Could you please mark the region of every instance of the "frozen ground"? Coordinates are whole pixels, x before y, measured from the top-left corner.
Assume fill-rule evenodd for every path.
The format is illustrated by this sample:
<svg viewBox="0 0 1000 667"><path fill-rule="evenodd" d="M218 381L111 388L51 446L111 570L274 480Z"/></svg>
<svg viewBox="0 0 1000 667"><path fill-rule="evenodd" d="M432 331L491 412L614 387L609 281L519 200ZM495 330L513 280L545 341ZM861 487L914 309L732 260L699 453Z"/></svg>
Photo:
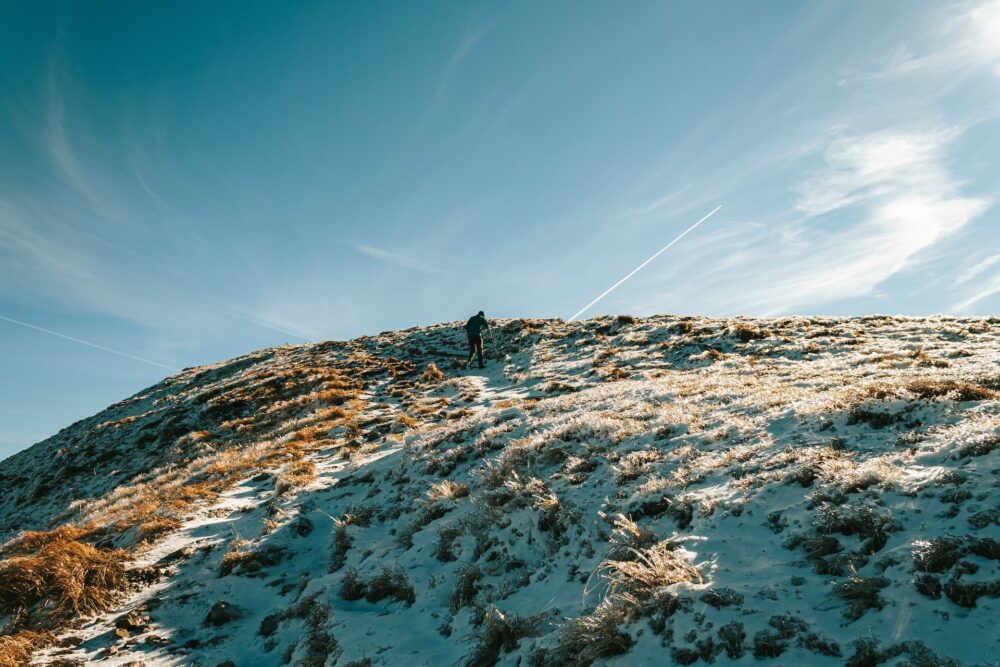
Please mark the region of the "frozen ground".
<svg viewBox="0 0 1000 667"><path fill-rule="evenodd" d="M602 318L581 322L506 320L496 333L502 357L483 371L456 368L465 341L457 323L389 333L354 341L278 348L182 373L0 464L0 531L9 559L28 557L16 535L72 523L86 544L127 553L132 586L107 613L62 620L54 643L35 653L34 661L53 664L162 665L510 665L756 663L828 665L991 665L1000 657L1000 321L995 319L817 318L734 320L664 317ZM40 621L7 610L8 635Z"/></svg>

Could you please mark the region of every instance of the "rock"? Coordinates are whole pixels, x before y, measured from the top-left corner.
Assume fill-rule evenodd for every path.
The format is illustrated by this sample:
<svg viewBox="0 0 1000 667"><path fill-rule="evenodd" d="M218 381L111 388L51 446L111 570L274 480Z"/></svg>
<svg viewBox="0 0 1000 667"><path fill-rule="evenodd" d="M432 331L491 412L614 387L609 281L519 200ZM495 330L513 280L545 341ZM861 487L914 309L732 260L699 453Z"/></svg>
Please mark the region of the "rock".
<svg viewBox="0 0 1000 667"><path fill-rule="evenodd" d="M149 585L158 582L162 575L162 569L154 565L149 566L134 568L127 571L126 575L131 582Z"/></svg>
<svg viewBox="0 0 1000 667"><path fill-rule="evenodd" d="M204 624L210 626L219 626L241 618L243 614L240 610L224 600L220 600L214 604L204 620Z"/></svg>
<svg viewBox="0 0 1000 667"><path fill-rule="evenodd" d="M130 633L127 629L121 628L115 628L113 631L113 635L117 640L122 641L126 640L130 638Z"/></svg>
<svg viewBox="0 0 1000 667"><path fill-rule="evenodd" d="M236 667L236 663L231 660L227 660L222 662L218 663L216 667Z"/></svg>
<svg viewBox="0 0 1000 667"><path fill-rule="evenodd" d="M58 639L55 644L60 647L67 648L76 647L84 642L84 638L74 635L70 635Z"/></svg>
<svg viewBox="0 0 1000 667"><path fill-rule="evenodd" d="M174 551L161 558L156 564L165 565L187 560L191 558L198 550L192 546L185 546Z"/></svg>
<svg viewBox="0 0 1000 667"><path fill-rule="evenodd" d="M150 620L149 616L136 611L132 611L127 614L119 617L114 621L115 628L125 630L131 633L140 633L148 629Z"/></svg>

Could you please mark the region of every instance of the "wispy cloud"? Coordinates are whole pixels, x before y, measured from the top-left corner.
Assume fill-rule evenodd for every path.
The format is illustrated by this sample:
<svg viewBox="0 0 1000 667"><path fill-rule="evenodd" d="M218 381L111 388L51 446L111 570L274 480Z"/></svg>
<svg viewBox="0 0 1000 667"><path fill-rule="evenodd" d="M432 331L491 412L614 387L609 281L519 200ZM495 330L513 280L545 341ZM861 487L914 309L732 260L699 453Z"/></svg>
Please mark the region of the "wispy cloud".
<svg viewBox="0 0 1000 667"><path fill-rule="evenodd" d="M1000 254L994 254L974 264L960 273L953 282L953 286L960 286L965 284L987 271L1000 261Z"/></svg>
<svg viewBox="0 0 1000 667"><path fill-rule="evenodd" d="M442 101L447 95L450 89L456 72L461 64L473 51L480 41L494 29L496 23L488 23L465 31L461 37L455 49L449 58L439 79L438 85L432 103L432 108Z"/></svg>
<svg viewBox="0 0 1000 667"><path fill-rule="evenodd" d="M870 294L877 286L906 268L924 252L958 231L991 206L989 199L962 195L959 182L949 173L946 160L948 148L961 133L955 128L933 127L889 130L835 139L826 152L823 169L799 185L795 208L805 216L790 229L792 241L802 241L801 259L780 269L788 277L780 294L770 294L763 302L776 309L787 310L796 306ZM838 213L861 219L856 224L839 224L835 231L824 229L823 222Z"/></svg>
<svg viewBox="0 0 1000 667"><path fill-rule="evenodd" d="M957 312L969 312L975 309L980 302L1000 292L1000 271L993 268L1000 263L1000 253L989 256L976 262L959 273L952 283L952 288L965 293L960 297L952 307Z"/></svg>
<svg viewBox="0 0 1000 667"><path fill-rule="evenodd" d="M995 69L1000 65L1000 0L964 2L938 5L935 11L934 28L914 40L898 46L873 67L867 70L848 74L840 83L849 83L919 75L940 75L984 67Z"/></svg>
<svg viewBox="0 0 1000 667"><path fill-rule="evenodd" d="M988 298L1000 293L1000 273L996 273L981 282L977 286L969 295L954 305L953 307L956 312L967 312L972 311L977 307L979 303Z"/></svg>
<svg viewBox="0 0 1000 667"><path fill-rule="evenodd" d="M897 124L870 124L882 114L868 114L866 108L854 108L820 120L827 128L805 139L789 170L791 195L788 207L748 216L691 243L672 269L674 277L693 271L700 279L690 287L675 286L666 298L674 304L695 303L719 313L746 312L770 314L816 309L839 300L876 296L891 277L925 268L951 251L949 244L994 204L992 195L972 194L951 163L956 145L985 118L981 109L948 114L927 108L924 86L935 95L953 79L974 73L991 75L1000 65L1000 0L949 4L950 17L928 26L869 71L853 74L838 82L843 86L895 79L907 86L884 94L866 87L866 98L908 120ZM963 313L1000 290L1000 278L987 277L1000 259L989 258L966 270L952 285L969 292L952 307ZM646 216L680 204L676 192L635 212ZM802 177L802 165L818 159L819 165Z"/></svg>
<svg viewBox="0 0 1000 667"><path fill-rule="evenodd" d="M441 269L409 256L387 250L382 248L360 243L354 243L351 246L354 251L385 263L398 266L430 275L437 275L443 273Z"/></svg>
<svg viewBox="0 0 1000 667"><path fill-rule="evenodd" d="M491 32L495 24L485 24L465 33L461 39L449 62L449 66L456 66L462 62L471 52L481 39Z"/></svg>
<svg viewBox="0 0 1000 667"><path fill-rule="evenodd" d="M716 313L744 312L774 314L814 309L839 300L873 295L891 277L916 266L991 206L990 199L963 194L961 182L948 170L949 151L962 133L959 128L938 125L892 129L854 135L837 130L819 156L822 165L792 187L791 215L772 220L734 222L691 243L675 268L678 275L691 274L699 279L683 282L670 293L680 303L697 303ZM724 248L725 258L710 257Z"/></svg>

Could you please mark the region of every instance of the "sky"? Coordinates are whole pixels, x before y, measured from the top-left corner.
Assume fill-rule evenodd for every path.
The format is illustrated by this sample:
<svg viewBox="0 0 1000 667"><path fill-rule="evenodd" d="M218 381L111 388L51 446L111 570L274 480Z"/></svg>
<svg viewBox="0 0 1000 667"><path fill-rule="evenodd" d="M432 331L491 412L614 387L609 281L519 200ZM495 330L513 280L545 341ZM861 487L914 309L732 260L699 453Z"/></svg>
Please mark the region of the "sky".
<svg viewBox="0 0 1000 667"><path fill-rule="evenodd" d="M488 316L568 318L711 210L723 208L584 314L849 315L872 313L990 315L1000 308L1000 0L921 3L906 1L512 2L30 2L0 3L0 459L181 369L284 343L339 339L466 317L483 308Z"/></svg>

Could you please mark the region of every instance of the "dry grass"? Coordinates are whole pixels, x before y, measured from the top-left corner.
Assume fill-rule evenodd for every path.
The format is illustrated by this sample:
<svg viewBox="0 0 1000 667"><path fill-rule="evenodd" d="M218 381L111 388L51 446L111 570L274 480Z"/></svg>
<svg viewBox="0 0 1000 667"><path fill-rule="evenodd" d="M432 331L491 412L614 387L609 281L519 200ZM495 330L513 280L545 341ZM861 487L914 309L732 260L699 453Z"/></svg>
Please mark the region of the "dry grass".
<svg viewBox="0 0 1000 667"><path fill-rule="evenodd" d="M626 620L627 616L625 608L606 597L598 606L592 614L572 619L561 628L558 648L544 655L539 663L546 667L587 666L597 660L627 653L633 644L631 637L619 629Z"/></svg>
<svg viewBox="0 0 1000 667"><path fill-rule="evenodd" d="M459 568L456 577L455 589L452 594L449 604L449 609L453 615L461 609L473 603L478 591L478 583L482 576L482 572L478 566L474 564L468 564Z"/></svg>
<svg viewBox="0 0 1000 667"><path fill-rule="evenodd" d="M667 540L663 540L645 549L631 549L632 560L607 560L602 564L609 581L609 593L614 598L629 601L641 601L646 600L665 587L676 583L701 583L702 577L699 569L678 549L677 545Z"/></svg>
<svg viewBox="0 0 1000 667"><path fill-rule="evenodd" d="M879 591L889 586L889 580L882 577L874 577L862 578L853 571L850 577L837 585L834 591L835 595L848 603L843 613L845 618L851 621L858 620L869 608L878 610L883 608L884 602L879 595Z"/></svg>
<svg viewBox="0 0 1000 667"><path fill-rule="evenodd" d="M275 487L276 492L279 496L287 495L296 490L305 487L317 479L317 469L316 465L313 461L302 459L289 464L278 474Z"/></svg>
<svg viewBox="0 0 1000 667"><path fill-rule="evenodd" d="M260 549L248 549L248 543L239 539L233 542L233 549L222 557L219 563L220 578L232 573L248 575L256 575L265 569L279 564L284 558L287 552L287 547L271 546Z"/></svg>
<svg viewBox="0 0 1000 667"><path fill-rule="evenodd" d="M106 610L114 604L128 585L125 573L125 564L128 554L122 551L101 549L72 539L58 538L44 544L30 555L12 557L0 563L0 615L11 615L16 618L35 617L46 626L52 627L59 622L74 617Z"/></svg>
<svg viewBox="0 0 1000 667"><path fill-rule="evenodd" d="M438 368L434 362L430 362L427 366L421 377L422 380L426 382L439 382L445 379L445 374Z"/></svg>
<svg viewBox="0 0 1000 667"><path fill-rule="evenodd" d="M642 527L629 517L619 514L614 520L614 529L611 536L611 542L613 546L612 558L618 560L627 560L639 553L652 547L657 541L654 533L647 528Z"/></svg>
<svg viewBox="0 0 1000 667"><path fill-rule="evenodd" d="M138 477L132 485L119 487L93 502L74 504L61 518L70 522L49 532L26 532L4 545L2 555L9 557L0 564L0 615L12 616L6 631L16 631L19 623L31 621L34 627L56 628L76 617L109 608L126 587L124 551L97 548L85 542L94 536L142 549L176 529L200 506L216 502L221 495L241 480L260 471L284 465L275 488L284 494L314 481L316 466L306 458L311 452L343 442L328 434L336 429L346 437L361 433L356 421L368 405L357 396L378 360L360 352L333 369L322 355L312 355L304 362L286 362L275 368L251 371L211 390L200 403L206 424L175 439L176 447L192 447L203 456ZM0 655L14 664L23 664L22 648L39 644L41 635L22 634L3 636ZM279 556L242 551L229 555L222 567L249 571ZM95 430L116 429L153 415L155 411L102 424Z"/></svg>
<svg viewBox="0 0 1000 667"><path fill-rule="evenodd" d="M848 407L856 406L865 399L892 400L909 397L927 400L942 398L961 402L990 400L1000 398L1000 393L993 389L973 382L952 380L916 380L898 384L888 383L877 383L852 392L854 400L849 403Z"/></svg>
<svg viewBox="0 0 1000 667"><path fill-rule="evenodd" d="M638 478L651 463L662 461L665 457L662 451L655 449L649 449L631 452L621 457L614 467L618 475L618 482L621 484Z"/></svg>
<svg viewBox="0 0 1000 667"><path fill-rule="evenodd" d="M543 615L523 617L518 614L505 614L493 605L484 614L483 627L477 638L477 645L464 664L468 667L492 667L497 664L502 654L515 650L522 638L535 636Z"/></svg>
<svg viewBox="0 0 1000 667"><path fill-rule="evenodd" d="M757 327L742 323L736 323L730 329L730 334L742 342L745 343L755 340L761 340L769 337L770 333Z"/></svg>
<svg viewBox="0 0 1000 667"><path fill-rule="evenodd" d="M433 503L439 500L453 500L468 496L470 491L469 483L457 483L450 480L443 480L445 481L433 484L427 494L429 501Z"/></svg>
<svg viewBox="0 0 1000 667"><path fill-rule="evenodd" d="M50 531L24 531L15 538L4 545L0 553L7 555L24 555L33 553L54 542L63 541L82 540L98 531L99 525L95 522L90 522L83 525L65 524Z"/></svg>
<svg viewBox="0 0 1000 667"><path fill-rule="evenodd" d="M328 572L332 573L341 569L346 562L348 554L354 540L347 531L348 523L345 519L344 521L337 521L332 540L331 556L328 565Z"/></svg>
<svg viewBox="0 0 1000 667"><path fill-rule="evenodd" d="M383 566L382 572L374 577L368 582L365 597L368 602L374 603L389 598L412 605L415 601L415 590L409 582L403 569L398 566Z"/></svg>
<svg viewBox="0 0 1000 667"><path fill-rule="evenodd" d="M23 667L29 664L29 660L32 653L45 647L52 642L53 637L50 633L24 630L16 633L0 636L0 667Z"/></svg>

